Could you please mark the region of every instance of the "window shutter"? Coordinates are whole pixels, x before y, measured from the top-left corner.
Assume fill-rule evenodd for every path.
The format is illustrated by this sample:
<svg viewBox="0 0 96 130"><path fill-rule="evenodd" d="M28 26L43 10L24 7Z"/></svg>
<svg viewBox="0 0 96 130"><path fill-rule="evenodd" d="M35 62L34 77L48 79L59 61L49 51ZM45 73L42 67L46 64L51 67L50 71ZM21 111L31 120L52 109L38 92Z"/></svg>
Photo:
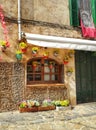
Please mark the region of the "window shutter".
<svg viewBox="0 0 96 130"><path fill-rule="evenodd" d="M70 24L73 26L78 26L79 24L79 17L78 4L78 0L69 0L69 4L70 18Z"/></svg>
<svg viewBox="0 0 96 130"><path fill-rule="evenodd" d="M96 27L96 0L91 0L91 5L92 13L93 21Z"/></svg>

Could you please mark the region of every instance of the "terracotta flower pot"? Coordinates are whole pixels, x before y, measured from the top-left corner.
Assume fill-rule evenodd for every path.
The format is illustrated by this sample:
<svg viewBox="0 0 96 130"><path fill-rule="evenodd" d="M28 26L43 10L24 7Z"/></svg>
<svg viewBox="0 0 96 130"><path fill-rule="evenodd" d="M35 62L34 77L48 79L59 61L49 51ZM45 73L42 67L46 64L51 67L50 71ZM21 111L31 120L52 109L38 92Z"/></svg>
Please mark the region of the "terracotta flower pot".
<svg viewBox="0 0 96 130"><path fill-rule="evenodd" d="M36 106L29 108L19 108L19 112L21 113L26 112L37 112L38 111L38 107L34 107Z"/></svg>
<svg viewBox="0 0 96 130"><path fill-rule="evenodd" d="M52 69L53 67L52 63L50 66L49 64L49 68Z"/></svg>
<svg viewBox="0 0 96 130"><path fill-rule="evenodd" d="M25 48L21 49L22 53L26 53L27 49L28 48Z"/></svg>
<svg viewBox="0 0 96 130"><path fill-rule="evenodd" d="M56 106L39 106L38 109L38 111L42 111L55 110L56 108Z"/></svg>
<svg viewBox="0 0 96 130"><path fill-rule="evenodd" d="M65 65L69 63L69 61L64 61L64 63Z"/></svg>

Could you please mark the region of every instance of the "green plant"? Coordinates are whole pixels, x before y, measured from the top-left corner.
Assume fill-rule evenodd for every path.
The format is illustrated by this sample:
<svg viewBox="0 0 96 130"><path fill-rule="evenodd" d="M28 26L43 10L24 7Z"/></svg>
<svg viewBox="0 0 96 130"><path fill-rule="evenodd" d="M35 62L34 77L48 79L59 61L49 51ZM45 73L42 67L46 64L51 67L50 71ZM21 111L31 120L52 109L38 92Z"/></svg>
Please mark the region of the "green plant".
<svg viewBox="0 0 96 130"><path fill-rule="evenodd" d="M68 72L72 73L73 72L73 68L68 68L66 72Z"/></svg>
<svg viewBox="0 0 96 130"><path fill-rule="evenodd" d="M54 101L54 105L57 106L69 106L69 100L67 99L65 100L58 100Z"/></svg>
<svg viewBox="0 0 96 130"><path fill-rule="evenodd" d="M0 45L2 46L6 46L6 41L2 41L4 40L0 41Z"/></svg>
<svg viewBox="0 0 96 130"><path fill-rule="evenodd" d="M47 98L49 99L45 99L42 103L43 106L49 106L53 105L51 99Z"/></svg>
<svg viewBox="0 0 96 130"><path fill-rule="evenodd" d="M53 54L54 56L58 56L59 52L59 49L54 49Z"/></svg>
<svg viewBox="0 0 96 130"><path fill-rule="evenodd" d="M17 54L22 54L21 50L17 50L16 53Z"/></svg>
<svg viewBox="0 0 96 130"><path fill-rule="evenodd" d="M27 48L27 44L24 42L20 42L19 45L20 48L23 49Z"/></svg>
<svg viewBox="0 0 96 130"><path fill-rule="evenodd" d="M28 108L36 106L38 107L40 104L38 101L34 100L30 100L32 99L28 100L25 100L19 103L19 107L22 108Z"/></svg>

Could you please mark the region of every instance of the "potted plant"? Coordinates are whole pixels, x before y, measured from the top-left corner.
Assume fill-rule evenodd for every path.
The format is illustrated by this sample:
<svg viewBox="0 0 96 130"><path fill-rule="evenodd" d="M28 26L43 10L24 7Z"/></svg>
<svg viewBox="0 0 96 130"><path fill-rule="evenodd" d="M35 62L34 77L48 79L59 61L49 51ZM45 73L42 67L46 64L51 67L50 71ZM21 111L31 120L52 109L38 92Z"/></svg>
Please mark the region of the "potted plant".
<svg viewBox="0 0 96 130"><path fill-rule="evenodd" d="M24 42L20 42L19 45L20 50L21 48L22 53L25 53L27 50L27 44Z"/></svg>
<svg viewBox="0 0 96 130"><path fill-rule="evenodd" d="M59 49L54 49L53 54L56 58L57 57L59 53Z"/></svg>
<svg viewBox="0 0 96 130"><path fill-rule="evenodd" d="M65 65L69 63L69 56L67 55L65 55L63 61Z"/></svg>
<svg viewBox="0 0 96 130"><path fill-rule="evenodd" d="M69 57L72 58L75 52L74 50L70 50L68 53Z"/></svg>
<svg viewBox="0 0 96 130"><path fill-rule="evenodd" d="M21 50L17 50L16 52L16 56L17 60L21 60L22 58L22 54Z"/></svg>
<svg viewBox="0 0 96 130"><path fill-rule="evenodd" d="M66 72L66 73L69 77L73 72L73 68L68 68Z"/></svg>
<svg viewBox="0 0 96 130"><path fill-rule="evenodd" d="M46 50L43 54L43 58L46 59L48 58L49 54L48 50L47 52Z"/></svg>
<svg viewBox="0 0 96 130"><path fill-rule="evenodd" d="M38 64L38 62L37 61L33 61L32 64L33 69L37 69L36 68Z"/></svg>
<svg viewBox="0 0 96 130"><path fill-rule="evenodd" d="M51 61L49 63L49 68L52 69L54 65L54 63L55 62Z"/></svg>
<svg viewBox="0 0 96 130"><path fill-rule="evenodd" d="M69 106L69 100L67 99L63 100L58 100L54 101L55 107L56 105L56 110L63 110L65 106L66 107Z"/></svg>
<svg viewBox="0 0 96 130"><path fill-rule="evenodd" d="M7 47L7 42L5 41L0 41L1 49L3 53L6 49Z"/></svg>
<svg viewBox="0 0 96 130"><path fill-rule="evenodd" d="M37 112L38 111L38 107L40 104L38 101L34 100L30 100L32 99L29 100L25 100L19 103L19 111L22 112Z"/></svg>
<svg viewBox="0 0 96 130"><path fill-rule="evenodd" d="M39 48L37 47L32 47L32 52L33 56L36 56L38 52Z"/></svg>
<svg viewBox="0 0 96 130"><path fill-rule="evenodd" d="M51 99L47 98L49 99L45 99L41 102L43 103L38 107L38 111L45 111L52 110L56 109L55 105L53 104Z"/></svg>

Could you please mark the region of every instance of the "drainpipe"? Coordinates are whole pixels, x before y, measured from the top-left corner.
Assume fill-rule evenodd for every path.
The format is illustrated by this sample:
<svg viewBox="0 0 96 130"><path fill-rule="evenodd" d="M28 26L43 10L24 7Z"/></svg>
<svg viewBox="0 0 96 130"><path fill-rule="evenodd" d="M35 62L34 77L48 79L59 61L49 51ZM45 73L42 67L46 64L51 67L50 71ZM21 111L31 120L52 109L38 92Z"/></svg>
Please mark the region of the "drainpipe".
<svg viewBox="0 0 96 130"><path fill-rule="evenodd" d="M20 7L21 9L21 4L20 0L18 0L18 40L22 39L21 38L21 12Z"/></svg>

